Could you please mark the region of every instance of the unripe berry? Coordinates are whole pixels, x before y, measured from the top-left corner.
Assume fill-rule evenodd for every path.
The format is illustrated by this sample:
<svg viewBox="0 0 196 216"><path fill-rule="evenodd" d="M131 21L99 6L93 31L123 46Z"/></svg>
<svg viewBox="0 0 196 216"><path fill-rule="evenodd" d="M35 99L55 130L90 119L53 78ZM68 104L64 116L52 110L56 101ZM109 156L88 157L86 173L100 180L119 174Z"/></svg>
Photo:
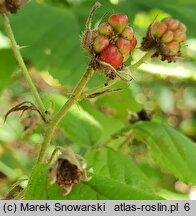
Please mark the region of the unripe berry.
<svg viewBox="0 0 196 216"><path fill-rule="evenodd" d="M161 40L163 43L167 43L173 40L173 32L169 30L170 31L166 31L163 35L161 39Z"/></svg>
<svg viewBox="0 0 196 216"><path fill-rule="evenodd" d="M183 23L179 23L179 28L184 34L186 31L186 27Z"/></svg>
<svg viewBox="0 0 196 216"><path fill-rule="evenodd" d="M131 40L133 37L133 29L132 28L128 26L129 27L125 27L125 28L121 34L121 35L124 39Z"/></svg>
<svg viewBox="0 0 196 216"><path fill-rule="evenodd" d="M137 40L134 36L131 41L130 39L131 48L130 51L131 53L135 48L137 44Z"/></svg>
<svg viewBox="0 0 196 216"><path fill-rule="evenodd" d="M93 48L97 54L98 53L99 53L103 51L109 44L109 39L106 37L102 35L98 35L95 39L94 41Z"/></svg>
<svg viewBox="0 0 196 216"><path fill-rule="evenodd" d="M179 43L175 41L172 41L170 42L164 45L168 46L166 47L169 48L169 49L171 53L171 54L175 54L179 51L180 47Z"/></svg>
<svg viewBox="0 0 196 216"><path fill-rule="evenodd" d="M130 54L130 52L126 52L128 53L124 53L123 56L123 62L124 62L129 58Z"/></svg>
<svg viewBox="0 0 196 216"><path fill-rule="evenodd" d="M116 45L118 48L121 54L130 53L131 46L130 41L122 38L118 38L117 42L116 40Z"/></svg>
<svg viewBox="0 0 196 216"><path fill-rule="evenodd" d="M115 68L115 69L119 69L122 65L123 61L123 57L116 46L112 44L111 44L105 48L100 54L99 58L100 60L109 64Z"/></svg>
<svg viewBox="0 0 196 216"><path fill-rule="evenodd" d="M107 36L111 34L113 30L110 24L108 23L103 23L99 25L98 30L99 34L106 35L107 35Z"/></svg>
<svg viewBox="0 0 196 216"><path fill-rule="evenodd" d="M181 43L185 41L186 41L186 34L184 33L180 30L176 30L174 33L174 35L173 40L178 42Z"/></svg>
<svg viewBox="0 0 196 216"><path fill-rule="evenodd" d="M128 24L128 17L124 14L113 14L113 15L109 17L108 21L109 23L117 33L121 33L125 28Z"/></svg>
<svg viewBox="0 0 196 216"><path fill-rule="evenodd" d="M165 33L167 29L167 25L165 23L161 22L160 23L156 22L156 24L155 22L153 26L152 24L152 34L156 37L160 37Z"/></svg>
<svg viewBox="0 0 196 216"><path fill-rule="evenodd" d="M173 30L174 30L178 29L179 25L179 21L171 18L167 18L163 21L167 24L168 28L168 29Z"/></svg>

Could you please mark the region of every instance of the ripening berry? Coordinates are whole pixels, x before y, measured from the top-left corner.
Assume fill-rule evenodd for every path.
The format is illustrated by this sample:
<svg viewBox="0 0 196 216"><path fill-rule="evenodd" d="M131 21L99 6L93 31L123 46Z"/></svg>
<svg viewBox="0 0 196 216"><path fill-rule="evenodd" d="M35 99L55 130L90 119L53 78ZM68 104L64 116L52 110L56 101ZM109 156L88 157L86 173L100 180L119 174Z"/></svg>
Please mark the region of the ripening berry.
<svg viewBox="0 0 196 216"><path fill-rule="evenodd" d="M121 35L124 39L131 40L133 37L133 29L131 27L127 26L123 31L121 34Z"/></svg>
<svg viewBox="0 0 196 216"><path fill-rule="evenodd" d="M130 39L131 48L130 52L132 52L135 48L137 44L137 40L134 36L131 41Z"/></svg>
<svg viewBox="0 0 196 216"><path fill-rule="evenodd" d="M179 21L172 18L168 18L164 19L164 22L167 24L168 28L168 29L173 30L174 30L178 29L179 25Z"/></svg>
<svg viewBox="0 0 196 216"><path fill-rule="evenodd" d="M160 37L165 33L167 29L167 25L165 23L161 22L160 23L158 22L154 23L152 26L152 30L151 30L153 35L156 37Z"/></svg>
<svg viewBox="0 0 196 216"><path fill-rule="evenodd" d="M130 52L126 52L128 53L124 53L123 56L123 62L125 62L130 56Z"/></svg>
<svg viewBox="0 0 196 216"><path fill-rule="evenodd" d="M115 68L115 69L119 69L122 65L123 61L123 57L116 46L112 44L111 44L105 48L100 54L99 58L100 60L109 64Z"/></svg>
<svg viewBox="0 0 196 216"><path fill-rule="evenodd" d="M179 51L180 47L179 43L175 41L172 41L170 42L164 45L168 46L166 47L169 48L169 49L171 53L171 54L175 54Z"/></svg>
<svg viewBox="0 0 196 216"><path fill-rule="evenodd" d="M95 39L93 44L93 48L97 54L98 53L99 53L103 51L109 44L109 39L106 37L102 35L98 35Z"/></svg>
<svg viewBox="0 0 196 216"><path fill-rule="evenodd" d="M103 23L99 25L98 30L99 34L106 35L108 36L109 35L113 32L113 30L110 24L108 23Z"/></svg>
<svg viewBox="0 0 196 216"><path fill-rule="evenodd" d="M183 23L179 23L179 27L178 27L184 34L186 31L186 27Z"/></svg>
<svg viewBox="0 0 196 216"><path fill-rule="evenodd" d="M125 28L128 24L128 17L124 14L114 14L110 16L108 20L109 23L117 33L121 33Z"/></svg>
<svg viewBox="0 0 196 216"><path fill-rule="evenodd" d="M117 46L121 54L130 53L131 46L130 41L120 37L116 42L116 46Z"/></svg>
<svg viewBox="0 0 196 216"><path fill-rule="evenodd" d="M178 29L178 30L175 31L174 34L173 40L178 42L181 43L185 41L186 41L186 34L182 32L182 31Z"/></svg>
<svg viewBox="0 0 196 216"><path fill-rule="evenodd" d="M161 39L161 40L163 43L167 43L173 40L173 32L169 30L170 31L166 31L163 35Z"/></svg>

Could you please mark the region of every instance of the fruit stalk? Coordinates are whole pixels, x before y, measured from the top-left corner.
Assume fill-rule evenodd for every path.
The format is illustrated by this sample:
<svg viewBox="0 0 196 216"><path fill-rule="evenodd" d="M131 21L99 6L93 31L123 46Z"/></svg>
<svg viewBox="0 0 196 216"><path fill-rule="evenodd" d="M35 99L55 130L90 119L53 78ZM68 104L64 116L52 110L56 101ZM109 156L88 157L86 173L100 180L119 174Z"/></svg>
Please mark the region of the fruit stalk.
<svg viewBox="0 0 196 216"><path fill-rule="evenodd" d="M152 50L147 51L145 55L137 62L134 64L130 66L129 65L129 70L132 72L136 71L138 67L149 60L153 55L154 53L155 55L156 51L155 49L150 49Z"/></svg>
<svg viewBox="0 0 196 216"><path fill-rule="evenodd" d="M92 76L94 72L94 69L89 65L85 73L79 82L70 98L68 99L60 110L54 118L48 125L46 129L46 132L44 140L41 146L41 149L38 158L38 163L44 163L46 160L46 154L49 143L50 143L54 133L56 127L60 121L64 116L67 111L68 111L70 107L79 101L81 95L83 90L88 82Z"/></svg>
<svg viewBox="0 0 196 216"><path fill-rule="evenodd" d="M41 98L36 87L33 82L30 76L26 66L23 60L22 56L20 52L20 47L18 46L13 33L9 20L8 16L4 13L2 15L3 19L3 23L8 36L10 40L11 46L12 49L16 59L17 60L20 67L22 71L23 75L25 78L29 86L29 87L39 109L43 116L45 116L45 110L46 110L43 103Z"/></svg>

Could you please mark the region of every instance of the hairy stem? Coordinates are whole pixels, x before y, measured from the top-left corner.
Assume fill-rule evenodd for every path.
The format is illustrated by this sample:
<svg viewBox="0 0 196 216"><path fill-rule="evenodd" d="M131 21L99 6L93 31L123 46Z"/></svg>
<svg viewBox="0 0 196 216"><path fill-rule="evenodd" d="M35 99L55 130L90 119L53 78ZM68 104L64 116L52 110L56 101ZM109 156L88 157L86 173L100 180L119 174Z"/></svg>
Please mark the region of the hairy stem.
<svg viewBox="0 0 196 216"><path fill-rule="evenodd" d="M129 69L132 73L133 72L137 70L139 66L148 61L149 61L149 59L153 56L151 55L155 54L156 50L152 49L152 50L147 51L145 55L137 62L134 64L130 66L129 65Z"/></svg>
<svg viewBox="0 0 196 216"><path fill-rule="evenodd" d="M70 98L68 99L60 110L55 117L48 125L43 143L42 144L40 152L38 158L38 163L42 163L45 162L46 158L46 154L49 143L50 143L54 133L56 127L60 121L64 116L67 111L68 111L70 107L79 101L81 94L86 85L92 76L94 71L94 69L90 66L89 65L85 73L74 90Z"/></svg>
<svg viewBox="0 0 196 216"><path fill-rule="evenodd" d="M8 16L4 13L2 15L3 19L3 23L8 36L10 40L12 49L14 53L15 57L18 62L19 65L26 80L29 86L29 87L39 109L43 116L45 116L45 110L46 110L39 94L38 91L35 86L30 76L26 66L23 60L22 56L20 52L20 47L18 46L13 33L12 30L9 20Z"/></svg>
<svg viewBox="0 0 196 216"><path fill-rule="evenodd" d="M95 93L105 90L109 87L110 87L119 81L119 80L117 77L115 80L111 80L107 82L107 85L101 85L99 86L86 91L82 92L80 99L81 100L87 98L89 98L87 97Z"/></svg>

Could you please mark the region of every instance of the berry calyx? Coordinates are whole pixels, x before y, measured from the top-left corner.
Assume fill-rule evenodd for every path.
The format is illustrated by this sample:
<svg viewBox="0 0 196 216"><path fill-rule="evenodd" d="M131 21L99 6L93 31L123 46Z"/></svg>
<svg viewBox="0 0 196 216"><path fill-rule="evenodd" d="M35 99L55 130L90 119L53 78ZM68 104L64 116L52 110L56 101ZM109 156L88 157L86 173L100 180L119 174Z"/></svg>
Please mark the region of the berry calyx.
<svg viewBox="0 0 196 216"><path fill-rule="evenodd" d="M115 69L119 69L122 65L123 61L123 57L118 49L115 45L111 44L105 48L100 54L99 58L100 60L109 64L115 68Z"/></svg>
<svg viewBox="0 0 196 216"><path fill-rule="evenodd" d="M111 25L115 32L120 33L123 31L128 24L128 17L124 14L120 14L121 13L117 14L114 14L109 17L108 22Z"/></svg>
<svg viewBox="0 0 196 216"><path fill-rule="evenodd" d="M98 35L95 39L94 42L93 47L96 53L99 53L103 51L109 44L109 39L106 37L102 35Z"/></svg>

